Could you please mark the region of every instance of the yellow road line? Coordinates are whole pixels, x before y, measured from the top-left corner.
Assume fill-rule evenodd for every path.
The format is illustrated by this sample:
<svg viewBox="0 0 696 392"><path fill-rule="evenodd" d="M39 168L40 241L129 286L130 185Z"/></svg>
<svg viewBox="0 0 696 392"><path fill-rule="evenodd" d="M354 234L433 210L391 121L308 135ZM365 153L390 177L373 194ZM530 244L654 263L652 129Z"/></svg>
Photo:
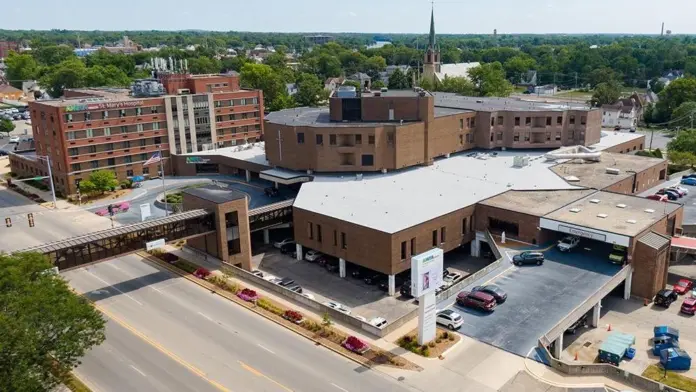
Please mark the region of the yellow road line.
<svg viewBox="0 0 696 392"><path fill-rule="evenodd" d="M218 389L223 392L233 392L219 383L211 379L201 370L190 364L155 341L151 339L110 312L98 304L94 303L95 308L96 308L117 323L131 332L163 353L178 363L191 371Z"/></svg>
<svg viewBox="0 0 696 392"><path fill-rule="evenodd" d="M285 386L265 375L259 371L241 361L238 361L240 365L242 368L259 377L260 377L264 378L288 392L293 392L293 390Z"/></svg>

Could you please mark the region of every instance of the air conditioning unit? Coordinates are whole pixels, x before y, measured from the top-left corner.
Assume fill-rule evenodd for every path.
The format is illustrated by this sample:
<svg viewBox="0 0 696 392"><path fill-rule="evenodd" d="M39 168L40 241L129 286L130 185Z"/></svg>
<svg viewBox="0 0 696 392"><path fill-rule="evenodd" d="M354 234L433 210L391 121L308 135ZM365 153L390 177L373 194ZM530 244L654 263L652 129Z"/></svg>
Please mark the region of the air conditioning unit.
<svg viewBox="0 0 696 392"><path fill-rule="evenodd" d="M180 95L186 95L190 94L190 89L184 88L182 89L177 89L177 94Z"/></svg>
<svg viewBox="0 0 696 392"><path fill-rule="evenodd" d="M620 174L620 169L616 168L606 168L606 173L609 174L616 175Z"/></svg>

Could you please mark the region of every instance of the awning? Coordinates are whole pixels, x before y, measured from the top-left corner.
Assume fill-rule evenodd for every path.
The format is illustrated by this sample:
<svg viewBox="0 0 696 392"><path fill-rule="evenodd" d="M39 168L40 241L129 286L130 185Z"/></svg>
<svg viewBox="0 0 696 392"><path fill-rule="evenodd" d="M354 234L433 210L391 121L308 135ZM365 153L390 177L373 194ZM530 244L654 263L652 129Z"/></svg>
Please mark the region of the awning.
<svg viewBox="0 0 696 392"><path fill-rule="evenodd" d="M292 184L311 181L311 176L304 173L281 169L274 168L276 169L272 169L261 171L259 177L262 179L287 185Z"/></svg>
<svg viewBox="0 0 696 392"><path fill-rule="evenodd" d="M673 237L671 240L671 245L673 249L679 251L683 252L696 253L696 238L688 237Z"/></svg>

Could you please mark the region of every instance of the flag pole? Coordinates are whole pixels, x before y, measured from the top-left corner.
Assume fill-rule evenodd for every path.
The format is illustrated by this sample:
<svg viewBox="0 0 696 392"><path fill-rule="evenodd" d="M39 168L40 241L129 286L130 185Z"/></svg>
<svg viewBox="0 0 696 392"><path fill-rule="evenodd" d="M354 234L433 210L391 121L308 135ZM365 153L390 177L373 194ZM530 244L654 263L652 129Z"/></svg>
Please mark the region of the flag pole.
<svg viewBox="0 0 696 392"><path fill-rule="evenodd" d="M166 198L165 176L165 174L163 164L163 157L161 151L161 145L158 145L158 152L160 159L160 166L162 182L163 192L163 197L165 208L165 216L168 216L168 204Z"/></svg>

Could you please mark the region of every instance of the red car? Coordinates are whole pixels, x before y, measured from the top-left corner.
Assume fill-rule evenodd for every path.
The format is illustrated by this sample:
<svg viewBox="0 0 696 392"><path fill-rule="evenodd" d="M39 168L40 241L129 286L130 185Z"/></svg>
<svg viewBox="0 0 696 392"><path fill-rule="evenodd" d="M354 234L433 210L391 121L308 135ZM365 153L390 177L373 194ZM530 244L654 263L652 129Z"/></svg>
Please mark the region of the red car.
<svg viewBox="0 0 696 392"><path fill-rule="evenodd" d="M656 195L652 195L645 197L648 199L658 201L666 202L668 201L668 197L664 195L660 195L654 194Z"/></svg>
<svg viewBox="0 0 696 392"><path fill-rule="evenodd" d="M686 297L680 309L681 313L693 315L696 313L696 298L692 297Z"/></svg>
<svg viewBox="0 0 696 392"><path fill-rule="evenodd" d="M687 279L680 279L674 286L673 290L678 294L680 295L684 295L685 294L693 288L693 282Z"/></svg>
<svg viewBox="0 0 696 392"><path fill-rule="evenodd" d="M488 312L492 312L496 306L496 302L495 298L491 295L480 291L469 292L463 291L458 294L456 301L457 305L464 307L477 308Z"/></svg>

